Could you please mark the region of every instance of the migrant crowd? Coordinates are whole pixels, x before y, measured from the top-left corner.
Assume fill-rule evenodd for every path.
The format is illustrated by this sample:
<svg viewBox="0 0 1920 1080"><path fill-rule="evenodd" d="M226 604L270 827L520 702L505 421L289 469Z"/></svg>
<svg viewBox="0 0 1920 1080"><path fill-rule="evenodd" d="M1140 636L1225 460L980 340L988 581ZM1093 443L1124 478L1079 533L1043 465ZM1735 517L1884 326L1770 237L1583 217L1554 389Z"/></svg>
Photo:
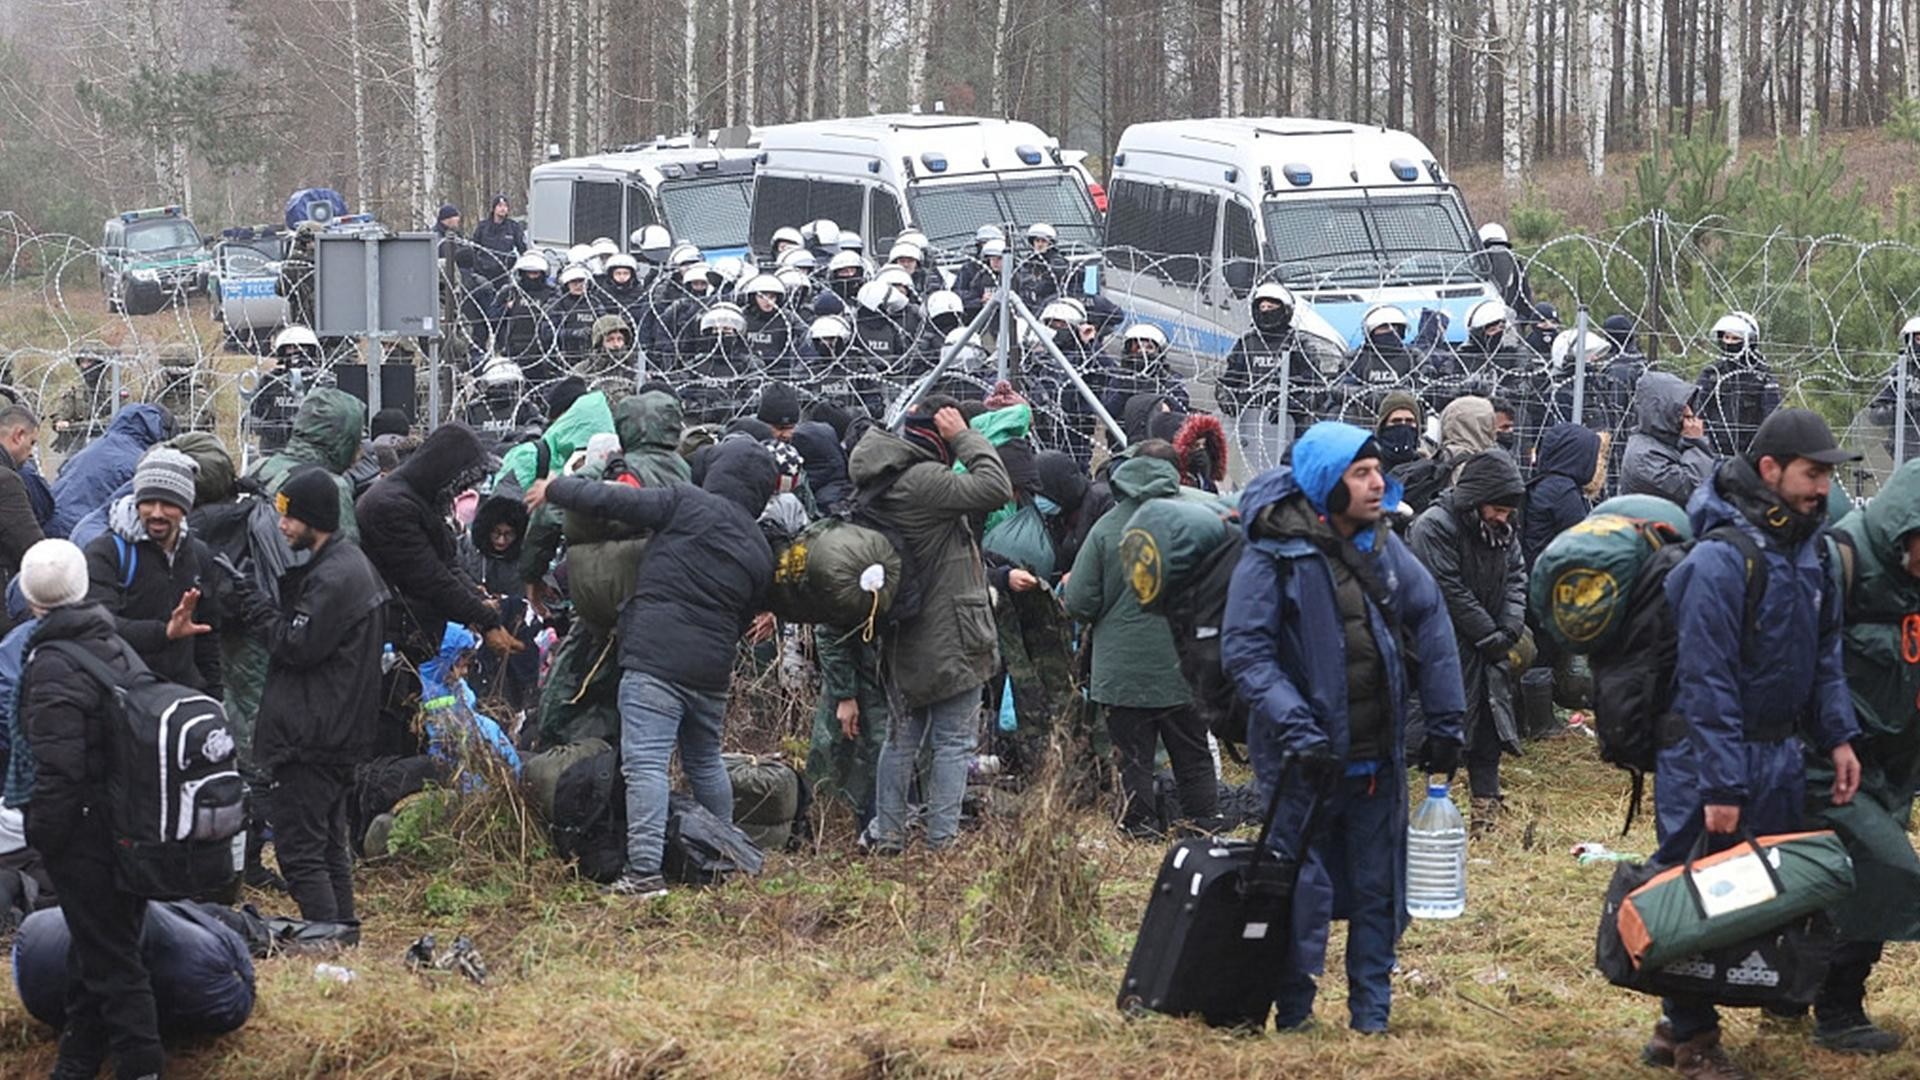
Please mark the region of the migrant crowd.
<svg viewBox="0 0 1920 1080"><path fill-rule="evenodd" d="M1815 413L1779 407L1749 316L1729 316L1701 383L1637 368L1629 324L1547 350L1589 349L1595 423L1524 414L1474 381L1490 370L1553 378L1508 332L1518 308L1474 313L1466 345L1410 355L1404 314L1370 314L1368 341L1332 381L1293 330L1294 298L1266 283L1215 391L1222 417L1198 410L1151 324L1122 329L1099 297L1074 297L1048 228L1033 226L1013 281L1054 337L1026 342L1003 380L980 352L945 355L1002 280L1008 240L988 228L955 273L907 234L876 270L855 238L824 221L774 235L770 268L723 268L653 235L639 258L591 249L557 276L497 203L451 265L485 285L476 354L513 365L510 425L416 425L325 384L303 394L277 448L241 473L229 448L151 405L132 404L37 497L25 474L41 425L26 405L0 411L0 570L9 581L0 688L7 737L4 795L71 926L78 973L55 1076L92 1076L111 1053L124 1077L160 1073L155 1003L136 945L146 900L123 876L109 718L130 707L115 688L143 672L223 703L245 796L244 883L287 891L306 921L355 928L354 859L380 846L402 798L459 776L494 783L602 751L618 762L604 879L612 895L663 895L675 759L697 806L731 823L737 786L721 753L741 666L809 668L820 687L806 772L816 805L850 813L871 856L960 844L982 778L1016 784L1058 767L1087 798L1110 798L1123 834L1147 840L1236 828L1219 783L1218 714L1238 710L1259 793L1278 793L1283 823L1324 802L1313 838L1277 827L1272 843L1301 867L1289 960L1272 984L1277 1027L1308 1025L1332 917L1347 918L1348 1012L1358 1031L1387 1030L1396 942L1405 925L1407 772L1467 773L1475 835L1499 834L1502 760L1556 725L1552 705L1585 703L1577 657L1556 655L1527 599L1530 564L1613 490L1668 501L1703 539L1667 580L1676 626L1673 720L1661 741L1655 798L1663 861L1684 859L1697 839L1831 822L1898 888L1866 896L1816 1006L1815 1039L1831 1049L1879 1054L1899 1044L1863 1008L1880 941L1911 938L1917 865L1904 833L1920 740L1908 623L1920 619L1920 464L1901 467L1868 506L1843 508L1831 472L1852 459ZM1139 539L1141 514L1187 504L1232 523L1242 542L1214 573L1155 589L1173 548ZM1647 1058L1692 1077L1736 1077L1711 1005L1667 1000ZM1259 412L1282 430L1284 459L1230 492L1239 418ZM318 366L320 342L296 326L276 344L288 363ZM1066 377L1065 356L1121 427L1111 439ZM588 835L555 822L556 848L587 863ZM1848 587L1830 588L1832 536L1846 537ZM1362 425L1322 416L1337 380L1366 387L1335 410ZM1604 410L1623 380L1638 414L1628 423ZM1517 299L1549 334L1550 309ZM897 423L882 414L917 381Z"/></svg>

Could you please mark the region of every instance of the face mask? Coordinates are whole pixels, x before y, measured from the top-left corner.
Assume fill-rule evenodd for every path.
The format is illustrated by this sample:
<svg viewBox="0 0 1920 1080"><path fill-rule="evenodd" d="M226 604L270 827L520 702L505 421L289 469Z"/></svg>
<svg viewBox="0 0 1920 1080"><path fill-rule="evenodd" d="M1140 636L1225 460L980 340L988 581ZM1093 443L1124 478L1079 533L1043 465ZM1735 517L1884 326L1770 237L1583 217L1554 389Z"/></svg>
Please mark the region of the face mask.
<svg viewBox="0 0 1920 1080"><path fill-rule="evenodd" d="M1377 438L1385 455L1396 464L1410 460L1417 455L1419 443L1419 430L1415 425L1389 425L1379 432Z"/></svg>
<svg viewBox="0 0 1920 1080"><path fill-rule="evenodd" d="M1511 430L1496 432L1496 443L1501 449L1511 452L1517 447L1517 432Z"/></svg>
<svg viewBox="0 0 1920 1080"><path fill-rule="evenodd" d="M1069 327L1063 327L1054 332L1054 341L1057 347L1064 352L1076 349L1078 345L1078 338L1073 328Z"/></svg>
<svg viewBox="0 0 1920 1080"><path fill-rule="evenodd" d="M1052 500L1042 495L1034 495L1034 506L1045 517L1058 517L1062 512L1062 508Z"/></svg>
<svg viewBox="0 0 1920 1080"><path fill-rule="evenodd" d="M1481 518L1480 523L1481 536L1486 545L1493 548L1503 548L1509 545L1514 537L1514 526L1510 518L1507 522L1494 522Z"/></svg>

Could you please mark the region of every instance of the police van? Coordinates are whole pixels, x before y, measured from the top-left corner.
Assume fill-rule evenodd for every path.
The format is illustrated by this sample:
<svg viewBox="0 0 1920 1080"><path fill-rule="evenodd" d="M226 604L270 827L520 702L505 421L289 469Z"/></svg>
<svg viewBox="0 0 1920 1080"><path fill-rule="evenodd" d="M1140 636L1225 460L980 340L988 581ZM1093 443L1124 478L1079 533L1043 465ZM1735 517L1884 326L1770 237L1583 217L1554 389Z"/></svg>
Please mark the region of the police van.
<svg viewBox="0 0 1920 1080"><path fill-rule="evenodd" d="M171 300L191 294L205 294L210 266L203 238L181 206L172 205L119 213L104 222L98 260L99 280L108 310L145 315L159 310Z"/></svg>
<svg viewBox="0 0 1920 1080"><path fill-rule="evenodd" d="M826 219L862 235L868 253L882 259L893 238L910 225L924 233L936 251L957 255L970 247L979 226L1044 222L1054 225L1063 250L1095 250L1100 245L1100 225L1084 174L1064 158L1059 142L1034 125L1016 121L935 113L879 115L771 126L756 133L760 157L753 202L751 237L755 250L765 255L775 229Z"/></svg>
<svg viewBox="0 0 1920 1080"><path fill-rule="evenodd" d="M1111 165L1105 238L1108 293L1134 316L1158 323L1176 345L1201 356L1222 357L1251 324L1248 297L1257 282L1282 281L1302 303L1295 325L1350 349L1360 344L1363 314L1378 302L1402 307L1416 328L1427 308L1445 312L1449 340L1464 340L1467 310L1483 299L1495 298L1461 194L1424 144L1406 132L1339 122L1292 118L1215 118L1134 124L1124 131Z"/></svg>
<svg viewBox="0 0 1920 1080"><path fill-rule="evenodd" d="M756 155L748 149L719 149L683 138L627 147L607 153L542 163L530 171L527 232L531 244L557 253L604 236L631 250L631 235L649 225L663 225L675 241L695 244L709 260L730 256L744 256L748 249L748 225Z"/></svg>

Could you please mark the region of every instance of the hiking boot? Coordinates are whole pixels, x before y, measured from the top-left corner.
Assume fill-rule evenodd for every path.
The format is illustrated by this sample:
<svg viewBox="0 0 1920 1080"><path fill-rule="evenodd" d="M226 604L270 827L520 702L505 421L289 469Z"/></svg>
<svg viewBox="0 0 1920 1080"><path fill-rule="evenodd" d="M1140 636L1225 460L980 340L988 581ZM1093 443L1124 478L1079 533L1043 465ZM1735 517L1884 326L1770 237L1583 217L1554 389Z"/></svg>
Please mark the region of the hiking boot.
<svg viewBox="0 0 1920 1080"><path fill-rule="evenodd" d="M1667 1020L1663 1019L1657 1023L1652 1037L1643 1049L1641 1057L1643 1064L1654 1067L1669 1068L1674 1067L1676 1043L1671 1025Z"/></svg>
<svg viewBox="0 0 1920 1080"><path fill-rule="evenodd" d="M243 870L242 881L248 887L260 890L285 893L289 890L283 877L270 868L261 863L256 862L248 865Z"/></svg>
<svg viewBox="0 0 1920 1080"><path fill-rule="evenodd" d="M1733 1063L1722 1047L1720 1030L1715 1029L1676 1044L1674 1050L1674 1066L1679 1073L1690 1080L1750 1080L1750 1074Z"/></svg>
<svg viewBox="0 0 1920 1080"><path fill-rule="evenodd" d="M1833 1024L1823 1023L1816 1027L1813 1037L1815 1045L1832 1052L1868 1056L1887 1054L1900 1048L1904 1042L1902 1036L1877 1026L1862 1013Z"/></svg>
<svg viewBox="0 0 1920 1080"><path fill-rule="evenodd" d="M1497 795L1489 797L1473 797L1470 806L1470 836L1483 836L1492 831L1498 826L1502 812L1503 799Z"/></svg>
<svg viewBox="0 0 1920 1080"><path fill-rule="evenodd" d="M667 896L668 888L663 877L657 874L647 875L626 872L601 890L608 895L648 899L652 899Z"/></svg>

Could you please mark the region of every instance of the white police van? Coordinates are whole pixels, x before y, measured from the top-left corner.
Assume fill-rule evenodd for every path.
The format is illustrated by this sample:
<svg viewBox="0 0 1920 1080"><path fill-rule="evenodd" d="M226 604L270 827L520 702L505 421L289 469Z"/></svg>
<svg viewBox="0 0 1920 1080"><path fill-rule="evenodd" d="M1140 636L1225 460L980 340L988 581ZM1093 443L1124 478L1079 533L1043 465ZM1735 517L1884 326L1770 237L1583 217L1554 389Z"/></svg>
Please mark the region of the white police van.
<svg viewBox="0 0 1920 1080"><path fill-rule="evenodd" d="M547 161L531 169L527 229L531 245L560 252L605 236L629 250L631 235L647 225L664 225L675 241L695 244L707 259L746 255L755 153L745 149L718 149L681 137L579 158Z"/></svg>
<svg viewBox="0 0 1920 1080"><path fill-rule="evenodd" d="M1124 131L1111 165L1106 240L1107 293L1134 316L1158 323L1176 345L1204 357L1223 357L1251 324L1248 295L1259 280L1279 280L1302 302L1295 325L1352 349L1360 343L1362 315L1377 302L1403 307L1417 332L1424 309L1446 312L1448 340L1464 340L1467 310L1497 293L1488 280L1464 201L1426 145L1405 132L1333 121L1291 118L1213 118L1135 124Z"/></svg>
<svg viewBox="0 0 1920 1080"><path fill-rule="evenodd" d="M1093 250L1100 245L1100 223L1083 174L1064 158L1058 142L1032 123L937 113L879 115L771 126L756 132L760 158L754 192L751 237L754 248L764 254L776 229L823 219L860 233L869 255L882 260L892 239L909 226L919 229L937 251L958 254L971 248L975 232L982 225L1049 223L1055 227L1063 250Z"/></svg>

